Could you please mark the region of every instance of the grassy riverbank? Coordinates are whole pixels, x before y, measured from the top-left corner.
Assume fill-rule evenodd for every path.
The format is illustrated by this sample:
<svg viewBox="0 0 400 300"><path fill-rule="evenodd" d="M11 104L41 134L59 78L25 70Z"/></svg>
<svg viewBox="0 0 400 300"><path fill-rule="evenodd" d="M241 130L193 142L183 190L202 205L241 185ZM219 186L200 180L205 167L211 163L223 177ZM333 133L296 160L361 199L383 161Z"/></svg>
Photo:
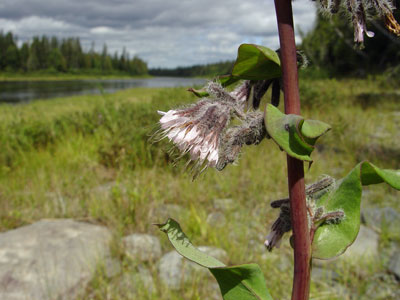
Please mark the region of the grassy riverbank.
<svg viewBox="0 0 400 300"><path fill-rule="evenodd" d="M222 173L211 169L193 183L180 164L173 168L170 157L165 153L168 143L148 144L148 138L158 120L157 109L163 110L196 100L183 88L149 89L142 88L122 91L112 95L83 96L40 101L19 105L0 105L0 230L4 231L45 218L72 218L107 225L117 238L135 232L144 232L156 235L162 239L164 252L172 250L166 239L152 224L165 221L165 212L176 205L170 216L178 220L195 245L214 245L228 251L230 264L253 262L259 263L264 271L267 283L275 299L288 299L291 282L291 251L286 238L280 251L266 253L262 245L264 237L277 214L269 206L270 201L287 196L286 163L285 156L271 140L265 140L258 146L246 147L237 166L228 166ZM322 173L340 178L353 168L357 162L367 159L382 167L400 169L399 152L400 113L398 90L372 81L341 80L302 81L301 90L304 116L324 121L333 125L333 130L320 140L320 145L313 155L315 162L306 173L306 182L314 182ZM334 270L340 274L337 283L351 293L366 297L373 274L385 272L381 260L362 264L337 263ZM100 270L82 299L126 299L129 291L120 287L119 282L124 273L136 272L116 243L113 254L122 261L122 275L110 280ZM155 285L154 295L148 295L142 290L139 299L209 299L207 281L195 279L180 291L169 291L154 277ZM400 202L395 191L383 186L371 186L362 207L374 206L378 207L391 206L400 211ZM231 198L235 204L224 212L226 224L221 227L208 225L206 221L209 214L214 211L212 199ZM312 287L312 299L345 299L334 286L326 286L322 283L314 283ZM157 266L150 263L149 268L153 275L157 274Z"/></svg>
<svg viewBox="0 0 400 300"><path fill-rule="evenodd" d="M147 75L133 76L126 73L120 72L116 72L108 74L104 74L100 72L89 72L69 73L38 71L40 72L21 73L23 72L0 72L0 82L3 81L44 81L79 80L98 79L96 80L119 79L144 78L151 78L151 75Z"/></svg>

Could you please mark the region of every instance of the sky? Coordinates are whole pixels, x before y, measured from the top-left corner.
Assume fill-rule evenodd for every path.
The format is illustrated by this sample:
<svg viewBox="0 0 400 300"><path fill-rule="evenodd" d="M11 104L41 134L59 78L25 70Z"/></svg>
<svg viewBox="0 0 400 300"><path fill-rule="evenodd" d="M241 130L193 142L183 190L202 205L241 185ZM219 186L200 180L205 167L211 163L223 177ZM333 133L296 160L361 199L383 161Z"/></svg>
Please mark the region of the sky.
<svg viewBox="0 0 400 300"><path fill-rule="evenodd" d="M131 56L136 55L145 60L149 67L173 68L179 66L187 66L235 59L238 46L242 43L258 43L274 49L278 48L278 34L273 0L231 0L227 1L207 0L65 0L0 0L0 29L4 32L11 31L18 36L19 43L29 40L36 35L44 35L62 37L79 37L85 50L89 50L93 41L97 51L101 51L103 44L107 43L109 53L122 52L123 46ZM295 0L293 4L295 26L305 32L312 28L315 18L315 7L311 0ZM296 42L300 42L301 38L296 32Z"/></svg>

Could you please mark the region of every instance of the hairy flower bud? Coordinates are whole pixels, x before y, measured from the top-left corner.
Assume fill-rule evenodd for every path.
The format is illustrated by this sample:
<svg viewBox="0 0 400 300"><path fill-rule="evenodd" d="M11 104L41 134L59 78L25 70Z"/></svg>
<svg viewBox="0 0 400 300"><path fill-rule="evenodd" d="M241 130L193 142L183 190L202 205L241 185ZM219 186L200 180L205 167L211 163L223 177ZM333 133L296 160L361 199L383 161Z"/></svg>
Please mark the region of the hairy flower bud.
<svg viewBox="0 0 400 300"><path fill-rule="evenodd" d="M292 229L291 219L290 214L290 204L287 198L286 201L277 200L282 202L279 203L280 212L279 216L276 220L271 227L271 232L267 236L264 244L269 252L275 247L279 248L280 246L281 240L284 234ZM275 201L270 204L273 208Z"/></svg>
<svg viewBox="0 0 400 300"><path fill-rule="evenodd" d="M398 36L400 36L400 26L399 24L391 13L384 16L385 27L392 33Z"/></svg>
<svg viewBox="0 0 400 300"><path fill-rule="evenodd" d="M246 144L247 145L258 144L265 137L267 133L264 124L264 117L262 112L251 112L246 114L246 118L243 121L241 125L230 128L225 133L221 142L219 161L216 167L219 170L223 170L228 163L234 163L237 159L240 153L242 146Z"/></svg>
<svg viewBox="0 0 400 300"><path fill-rule="evenodd" d="M316 228L323 222L326 224L338 224L344 217L344 213L340 211L325 212L323 207L316 205L316 201L328 192L335 188L335 180L329 176L325 176L320 180L307 186L306 189L307 208L310 232L315 232ZM265 245L270 252L275 247L279 247L282 238L284 234L292 229L292 225L290 215L290 203L289 198L272 201L271 204L271 208L280 208L280 213L277 219L271 227L271 231L266 238Z"/></svg>

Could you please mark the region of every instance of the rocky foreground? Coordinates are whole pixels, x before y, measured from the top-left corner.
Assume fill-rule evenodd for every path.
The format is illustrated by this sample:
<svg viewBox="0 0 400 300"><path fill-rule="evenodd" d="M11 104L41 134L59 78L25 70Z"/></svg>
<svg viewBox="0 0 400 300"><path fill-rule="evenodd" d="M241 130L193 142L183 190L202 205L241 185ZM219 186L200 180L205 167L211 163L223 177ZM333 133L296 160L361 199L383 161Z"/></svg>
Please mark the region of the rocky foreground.
<svg viewBox="0 0 400 300"><path fill-rule="evenodd" d="M209 276L208 271L192 263L186 261L174 251L163 253L159 238L151 235L137 233L124 237L118 242L131 263L136 265L136 272L130 274L122 272L121 260L113 257L110 246L115 238L106 227L68 219L49 219L0 234L0 300L18 300L75 299L84 295L87 286L99 268L103 269L107 277L120 276L120 286L129 289L134 294L136 289L145 289L150 294L155 290L155 282L161 282L169 289L178 290L186 283L190 282L194 276ZM356 241L339 260L359 258L372 259L382 259L386 266L387 274L380 274L376 276L389 276L395 280L400 280L400 248L396 241L387 244L385 248L379 246L381 226L384 226L385 233L397 237L400 229L400 214L391 208L382 209L365 209L363 215L364 224ZM334 262L315 261L312 277L314 281L327 281L336 286L338 293L343 295L343 299L353 299L345 287L335 283L340 275L329 268ZM394 281L385 285L371 286L371 299L400 299L398 283ZM228 260L227 254L223 249L201 246L201 250L225 262ZM224 226L225 219L222 212L214 212L208 217L208 222ZM210 299L221 299L216 282L210 284ZM157 274L152 273L148 267L149 263L156 264ZM290 259L285 259L281 264L290 266Z"/></svg>

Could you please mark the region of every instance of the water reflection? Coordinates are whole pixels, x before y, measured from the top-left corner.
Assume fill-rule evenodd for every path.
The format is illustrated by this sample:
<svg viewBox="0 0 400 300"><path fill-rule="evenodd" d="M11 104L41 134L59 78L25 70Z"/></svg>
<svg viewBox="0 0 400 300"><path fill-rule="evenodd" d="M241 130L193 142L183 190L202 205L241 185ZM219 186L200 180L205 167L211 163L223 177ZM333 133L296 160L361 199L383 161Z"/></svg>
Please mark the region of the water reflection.
<svg viewBox="0 0 400 300"><path fill-rule="evenodd" d="M124 79L102 80L85 80L63 81L30 81L0 82L0 103L14 103L27 102L38 99L46 99L50 98L89 94L112 93L123 89L139 87L175 87L179 86L186 87L190 87L196 85L203 85L206 79L192 78L158 77L153 78L139 79Z"/></svg>

